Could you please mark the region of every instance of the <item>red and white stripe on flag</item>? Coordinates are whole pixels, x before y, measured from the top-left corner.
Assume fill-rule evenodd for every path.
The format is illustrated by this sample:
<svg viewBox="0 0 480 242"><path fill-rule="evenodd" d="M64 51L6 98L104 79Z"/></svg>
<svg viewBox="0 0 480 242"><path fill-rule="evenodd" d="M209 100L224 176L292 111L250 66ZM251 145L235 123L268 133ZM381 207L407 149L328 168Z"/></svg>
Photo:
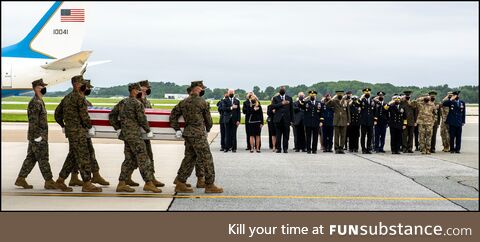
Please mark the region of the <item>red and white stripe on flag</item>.
<svg viewBox="0 0 480 242"><path fill-rule="evenodd" d="M84 22L85 20L85 9L61 9L61 22Z"/></svg>

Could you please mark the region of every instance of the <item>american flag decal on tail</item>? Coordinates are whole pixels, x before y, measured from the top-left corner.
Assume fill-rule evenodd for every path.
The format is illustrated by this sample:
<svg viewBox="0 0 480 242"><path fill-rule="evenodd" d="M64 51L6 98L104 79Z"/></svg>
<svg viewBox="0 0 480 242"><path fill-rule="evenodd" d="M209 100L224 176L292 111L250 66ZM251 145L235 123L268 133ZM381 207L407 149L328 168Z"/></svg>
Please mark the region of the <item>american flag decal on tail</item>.
<svg viewBox="0 0 480 242"><path fill-rule="evenodd" d="M61 9L61 22L85 22L85 9Z"/></svg>

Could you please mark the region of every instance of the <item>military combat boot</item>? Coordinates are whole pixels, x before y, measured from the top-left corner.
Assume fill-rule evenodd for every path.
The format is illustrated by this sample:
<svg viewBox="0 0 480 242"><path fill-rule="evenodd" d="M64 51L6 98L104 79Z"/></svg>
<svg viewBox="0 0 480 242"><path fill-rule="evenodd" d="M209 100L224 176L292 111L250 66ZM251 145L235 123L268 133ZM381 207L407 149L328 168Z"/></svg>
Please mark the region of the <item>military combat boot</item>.
<svg viewBox="0 0 480 242"><path fill-rule="evenodd" d="M49 190L58 189L58 187L55 182L55 180L54 182L51 178L50 180L46 180L44 186L45 189Z"/></svg>
<svg viewBox="0 0 480 242"><path fill-rule="evenodd" d="M102 188L94 186L91 181L88 181L83 183L85 184L82 187L82 192L102 192Z"/></svg>
<svg viewBox="0 0 480 242"><path fill-rule="evenodd" d="M150 182L146 182L143 188L144 191L150 191L156 193L161 193L162 191L162 190L158 188L154 185L152 181L148 181Z"/></svg>
<svg viewBox="0 0 480 242"><path fill-rule="evenodd" d="M205 189L205 193L223 193L223 188L219 187L218 187L214 184L213 183L211 184L206 185Z"/></svg>
<svg viewBox="0 0 480 242"><path fill-rule="evenodd" d="M179 182L177 178L176 177L173 183L174 185L175 183L175 185ZM187 187L191 187L191 184L185 182L185 184Z"/></svg>
<svg viewBox="0 0 480 242"><path fill-rule="evenodd" d="M165 184L159 181L155 178L153 178L152 183L157 187L164 187L165 185Z"/></svg>
<svg viewBox="0 0 480 242"><path fill-rule="evenodd" d="M195 191L190 187L185 184L187 183L183 183L179 181L177 181L175 189L175 192L180 193L192 193Z"/></svg>
<svg viewBox="0 0 480 242"><path fill-rule="evenodd" d="M198 177L197 178L197 182L196 187L199 188L205 188L205 186L206 186L204 177L200 177L202 176Z"/></svg>
<svg viewBox="0 0 480 242"><path fill-rule="evenodd" d="M59 177L56 182L56 185L58 189L60 189L65 192L72 192L73 190L73 188L66 186L65 182L64 184L64 179Z"/></svg>
<svg viewBox="0 0 480 242"><path fill-rule="evenodd" d="M96 172L93 172L93 176L91 181L92 183L96 183L101 185L108 186L109 184L109 182L104 179L97 170Z"/></svg>
<svg viewBox="0 0 480 242"><path fill-rule="evenodd" d="M130 186L139 186L139 183L134 182L131 178L133 172L131 173L130 173L126 181L126 184Z"/></svg>
<svg viewBox="0 0 480 242"><path fill-rule="evenodd" d="M135 189L131 188L130 186L125 183L125 181L120 181L118 185L117 184L116 192L135 192Z"/></svg>
<svg viewBox="0 0 480 242"><path fill-rule="evenodd" d="M83 186L83 181L81 181L78 177L78 173L72 172L71 174L71 178L69 182L69 186Z"/></svg>
<svg viewBox="0 0 480 242"><path fill-rule="evenodd" d="M25 179L24 177L20 177L20 176L16 179L15 184L16 186L20 186L24 188L25 189L32 189L33 187L33 186L28 184Z"/></svg>

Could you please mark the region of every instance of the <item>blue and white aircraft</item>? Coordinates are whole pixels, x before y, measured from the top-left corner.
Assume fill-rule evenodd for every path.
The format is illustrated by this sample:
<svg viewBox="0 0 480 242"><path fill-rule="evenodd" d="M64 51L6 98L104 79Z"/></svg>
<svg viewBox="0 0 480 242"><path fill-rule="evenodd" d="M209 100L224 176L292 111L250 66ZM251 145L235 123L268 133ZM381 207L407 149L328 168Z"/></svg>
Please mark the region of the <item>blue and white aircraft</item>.
<svg viewBox="0 0 480 242"><path fill-rule="evenodd" d="M2 48L1 53L1 93L2 97L17 95L31 91L31 82L37 79L42 78L45 82L51 86L71 79L75 75L83 74L86 70L87 66L91 66L108 62L110 61L86 62L93 51L82 51L81 48L85 34L86 26L88 19L87 10L82 2L55 2L24 39L14 45Z"/></svg>

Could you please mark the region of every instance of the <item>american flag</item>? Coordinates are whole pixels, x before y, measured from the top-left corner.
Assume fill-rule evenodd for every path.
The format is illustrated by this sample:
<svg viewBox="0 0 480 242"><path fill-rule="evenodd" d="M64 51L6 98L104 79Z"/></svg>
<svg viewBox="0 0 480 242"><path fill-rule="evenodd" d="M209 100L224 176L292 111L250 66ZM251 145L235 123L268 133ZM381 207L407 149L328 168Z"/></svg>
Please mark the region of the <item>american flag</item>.
<svg viewBox="0 0 480 242"><path fill-rule="evenodd" d="M61 22L84 22L85 20L85 9L61 9Z"/></svg>

